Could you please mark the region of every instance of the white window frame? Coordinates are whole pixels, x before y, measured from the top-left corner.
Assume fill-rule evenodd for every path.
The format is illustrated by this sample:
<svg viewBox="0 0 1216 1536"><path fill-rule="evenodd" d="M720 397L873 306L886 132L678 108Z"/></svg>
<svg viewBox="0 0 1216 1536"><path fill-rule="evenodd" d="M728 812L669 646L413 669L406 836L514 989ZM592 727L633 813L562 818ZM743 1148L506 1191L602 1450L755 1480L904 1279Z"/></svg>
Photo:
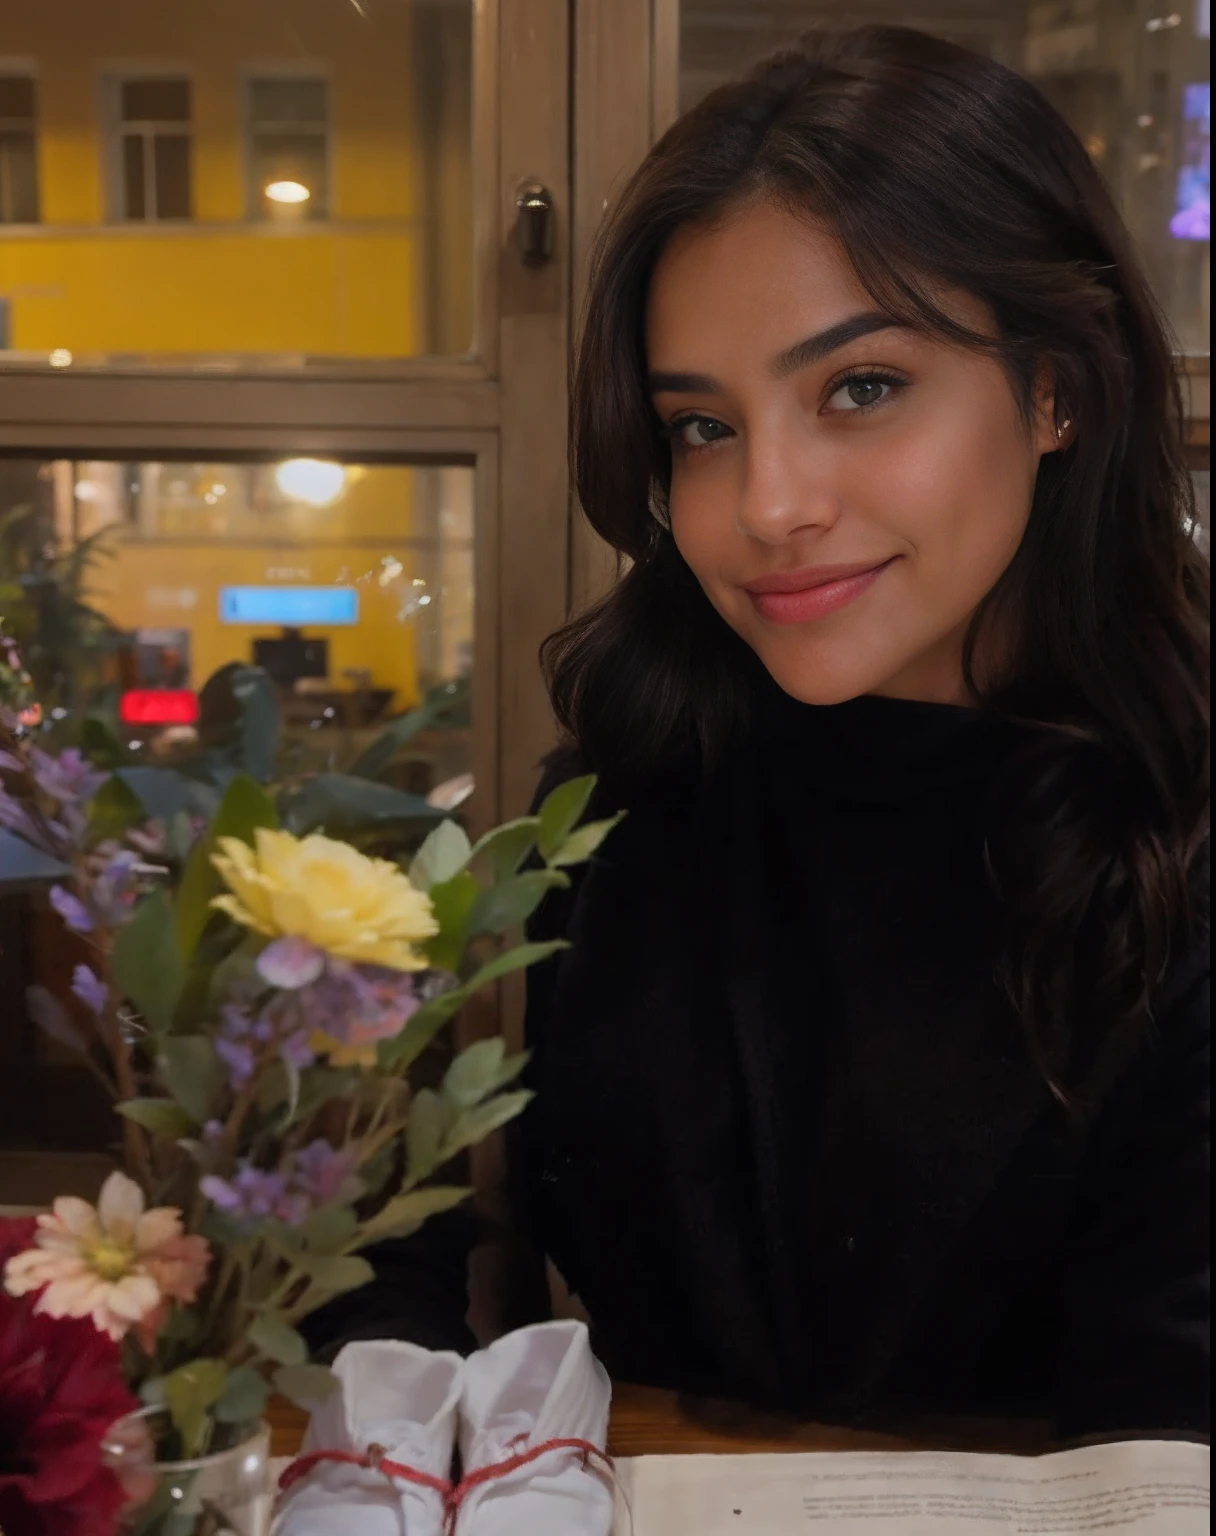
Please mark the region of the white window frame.
<svg viewBox="0 0 1216 1536"><path fill-rule="evenodd" d="M194 81L192 67L180 64L155 65L143 63L137 66L106 66L103 77L104 169L104 181L109 222L129 227L181 226L194 223L195 178L194 173ZM158 135L184 137L188 145L190 212L186 217L163 218L148 215L146 209L155 206L154 156L148 150ZM153 80L183 81L189 92L190 114L185 120L137 120L130 124L122 116L122 88L125 84ZM144 218L133 218L126 214L126 182L123 139L132 135L132 128L139 131L144 143Z"/></svg>

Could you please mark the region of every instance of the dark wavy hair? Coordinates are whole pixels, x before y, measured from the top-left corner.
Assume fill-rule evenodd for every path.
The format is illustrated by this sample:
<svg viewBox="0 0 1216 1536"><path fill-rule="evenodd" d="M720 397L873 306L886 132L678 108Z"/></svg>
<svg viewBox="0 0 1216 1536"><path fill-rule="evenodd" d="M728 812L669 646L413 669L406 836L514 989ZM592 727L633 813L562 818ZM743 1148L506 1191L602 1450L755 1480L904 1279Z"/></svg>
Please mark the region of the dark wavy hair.
<svg viewBox="0 0 1216 1536"><path fill-rule="evenodd" d="M611 594L549 639L541 653L557 718L583 757L623 801L677 760L712 764L748 721L751 655L714 611L677 551L664 517L671 456L645 389L644 306L655 262L675 232L760 196L827 224L878 307L907 324L1000 357L1027 417L1042 368L1054 373L1058 419L1075 422L1075 442L1042 460L1027 531L1013 563L974 617L965 651L966 678L982 706L1032 724L988 853L1003 920L1003 977L1049 1080L1058 1088L1071 1076L1087 1021L1105 1034L1114 1021L1143 1020L1191 915L1190 871L1208 830L1208 564L1193 544L1194 496L1183 458L1183 416L1167 328L1107 189L1074 133L1035 87L1008 69L964 48L900 27L813 32L703 100L664 135L627 186L598 241L573 389L572 468L584 514L628 567ZM944 287L979 297L995 318L996 340L967 331L934 301ZM1003 660L999 674L976 677L976 640L999 613Z"/></svg>

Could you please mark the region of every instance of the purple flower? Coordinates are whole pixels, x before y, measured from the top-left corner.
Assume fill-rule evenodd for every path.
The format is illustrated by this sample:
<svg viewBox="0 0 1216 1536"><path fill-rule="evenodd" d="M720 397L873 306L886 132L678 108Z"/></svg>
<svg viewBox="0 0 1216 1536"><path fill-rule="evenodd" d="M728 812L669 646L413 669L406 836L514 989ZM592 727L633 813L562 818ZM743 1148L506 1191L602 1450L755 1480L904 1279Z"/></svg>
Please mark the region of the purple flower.
<svg viewBox="0 0 1216 1536"><path fill-rule="evenodd" d="M66 749L55 758L37 748L30 748L31 768L37 784L51 798L64 804L77 804L89 801L109 776L107 772L95 770L90 762L75 748Z"/></svg>
<svg viewBox="0 0 1216 1536"><path fill-rule="evenodd" d="M274 941L261 952L256 963L259 973L270 985L286 990L297 990L316 981L325 967L326 958L325 953L299 936L285 936Z"/></svg>
<svg viewBox="0 0 1216 1536"><path fill-rule="evenodd" d="M288 1189L288 1176L280 1172L259 1169L243 1160L233 1177L227 1181L215 1175L207 1175L199 1182L202 1193L224 1212L246 1222L274 1218L293 1226L299 1225L308 1215L309 1203L305 1194Z"/></svg>
<svg viewBox="0 0 1216 1536"><path fill-rule="evenodd" d="M234 1091L242 1089L252 1076L255 1068L254 1042L256 1038L253 1021L237 1006L230 1004L222 1010L221 1027L215 1039L216 1054L226 1067L230 1084Z"/></svg>
<svg viewBox="0 0 1216 1536"><path fill-rule="evenodd" d="M397 1034L420 1005L413 977L408 973L373 965L356 965L330 959L325 974L299 995L308 1026L351 1046L368 1045Z"/></svg>
<svg viewBox="0 0 1216 1536"><path fill-rule="evenodd" d="M119 848L113 843L102 845L103 861L94 878L92 887L94 899L109 924L118 925L129 915L135 904L139 893L138 872L140 856L130 849Z"/></svg>
<svg viewBox="0 0 1216 1536"><path fill-rule="evenodd" d="M92 917L79 899L64 887L58 885L51 888L49 895L51 904L61 917L68 927L79 933L93 932L94 924Z"/></svg>
<svg viewBox="0 0 1216 1536"><path fill-rule="evenodd" d="M71 989L75 996L96 1014L100 1015L104 1010L109 998L109 992L107 987L86 964L78 964L74 969Z"/></svg>
<svg viewBox="0 0 1216 1536"><path fill-rule="evenodd" d="M41 847L41 840L27 811L20 801L11 796L2 784L0 784L0 827L4 827L20 836L31 843Z"/></svg>
<svg viewBox="0 0 1216 1536"><path fill-rule="evenodd" d="M351 1203L362 1193L363 1185L354 1175L355 1155L351 1149L336 1150L325 1139L317 1139L294 1155L291 1166L292 1184L316 1206L332 1202Z"/></svg>
<svg viewBox="0 0 1216 1536"><path fill-rule="evenodd" d="M310 1043L308 1030L302 1030L287 1036L280 1044L279 1055L284 1062L298 1070L302 1070L312 1065L317 1057Z"/></svg>

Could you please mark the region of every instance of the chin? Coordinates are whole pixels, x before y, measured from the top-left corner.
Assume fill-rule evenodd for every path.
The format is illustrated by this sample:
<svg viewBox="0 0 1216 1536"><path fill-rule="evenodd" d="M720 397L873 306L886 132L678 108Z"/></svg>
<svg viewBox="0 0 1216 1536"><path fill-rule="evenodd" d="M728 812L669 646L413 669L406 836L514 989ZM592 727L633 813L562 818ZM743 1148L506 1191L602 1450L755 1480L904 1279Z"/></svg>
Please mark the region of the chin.
<svg viewBox="0 0 1216 1536"><path fill-rule="evenodd" d="M795 700L810 705L830 705L843 703L865 694L880 691L888 674L882 669L864 669L828 658L792 657L775 657L757 649L758 656L779 687Z"/></svg>

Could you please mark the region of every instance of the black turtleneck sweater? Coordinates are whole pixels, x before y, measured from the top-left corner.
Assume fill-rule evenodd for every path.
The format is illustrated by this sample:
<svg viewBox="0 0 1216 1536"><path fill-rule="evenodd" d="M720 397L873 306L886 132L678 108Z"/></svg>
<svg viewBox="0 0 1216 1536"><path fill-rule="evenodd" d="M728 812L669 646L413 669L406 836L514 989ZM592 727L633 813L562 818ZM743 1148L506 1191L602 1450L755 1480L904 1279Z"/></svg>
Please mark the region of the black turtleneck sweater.
<svg viewBox="0 0 1216 1536"><path fill-rule="evenodd" d="M517 1221L588 1308L601 1357L620 1378L739 1398L834 1420L878 1419L910 1410L1052 1416L1061 1435L1206 1431L1208 1419L1208 967L1206 930L1158 998L1152 1027L1102 1068L1102 1099L1082 1118L1057 1104L1032 1062L1021 1028L994 977L996 915L984 864L984 838L1015 743L1014 728L971 710L866 698L828 709L800 706L782 696L708 789L674 782L638 798L593 862L540 910L531 936L569 938L572 948L529 976L527 1032L535 1099L510 1138ZM384 1274L399 1303L381 1302L374 1330L435 1334L409 1321L404 1262Z"/></svg>

